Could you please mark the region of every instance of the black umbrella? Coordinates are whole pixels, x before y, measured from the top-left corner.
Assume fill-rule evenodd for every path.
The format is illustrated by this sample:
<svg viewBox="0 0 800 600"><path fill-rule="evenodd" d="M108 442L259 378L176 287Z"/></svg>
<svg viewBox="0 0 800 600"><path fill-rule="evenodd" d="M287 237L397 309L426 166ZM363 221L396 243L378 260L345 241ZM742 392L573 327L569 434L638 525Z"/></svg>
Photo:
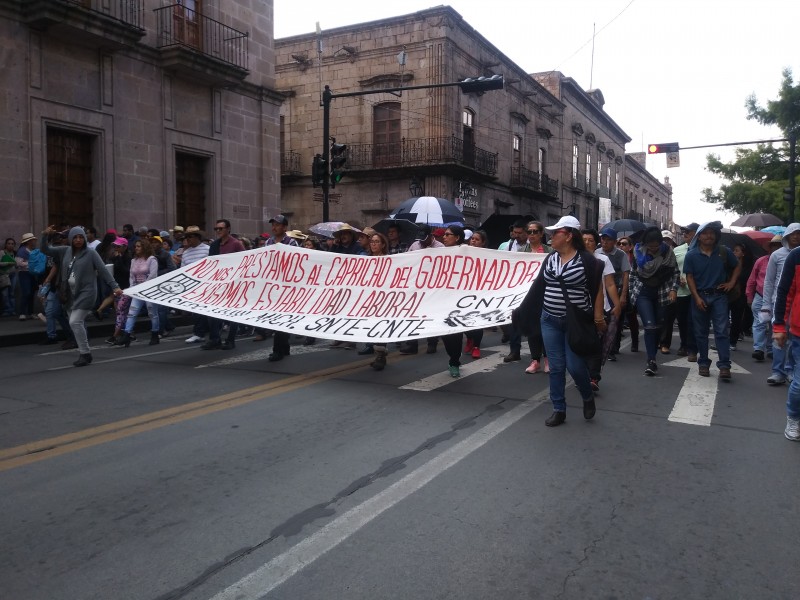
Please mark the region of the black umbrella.
<svg viewBox="0 0 800 600"><path fill-rule="evenodd" d="M734 245L741 244L746 247L754 258L757 258L767 254L767 251L755 240L748 236L741 233L731 233L722 231L721 235L720 242L732 250Z"/></svg>
<svg viewBox="0 0 800 600"><path fill-rule="evenodd" d="M620 220L613 221L603 226L603 228L610 228L617 232L618 237L629 235L636 232L643 231L649 226L642 222L631 219L618 219Z"/></svg>
<svg viewBox="0 0 800 600"><path fill-rule="evenodd" d="M400 242L409 246L415 240L420 228L416 224L409 220L403 219L383 219L374 225L373 229L387 236L390 227L398 227L400 234Z"/></svg>
<svg viewBox="0 0 800 600"><path fill-rule="evenodd" d="M731 223L731 226L742 227L765 227L784 224L782 219L769 213L754 213L750 214L747 214L740 217Z"/></svg>
<svg viewBox="0 0 800 600"><path fill-rule="evenodd" d="M422 196L409 199L402 203L390 214L390 218L397 218L409 220L421 224L427 224L433 226L443 226L454 223L464 223L463 213L450 200L428 196Z"/></svg>

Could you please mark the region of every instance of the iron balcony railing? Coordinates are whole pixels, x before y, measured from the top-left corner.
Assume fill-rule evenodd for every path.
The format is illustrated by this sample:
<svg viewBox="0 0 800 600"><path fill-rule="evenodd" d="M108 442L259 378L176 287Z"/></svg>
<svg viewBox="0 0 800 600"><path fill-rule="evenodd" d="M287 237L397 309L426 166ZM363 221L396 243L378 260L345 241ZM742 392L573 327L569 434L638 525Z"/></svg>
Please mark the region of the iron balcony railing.
<svg viewBox="0 0 800 600"><path fill-rule="evenodd" d="M347 169L352 170L368 170L382 168L415 167L416 166L452 164L460 165L489 176L496 176L498 155L470 144L465 144L463 140L453 136L444 137L413 139L402 139L401 141L376 144L349 144L347 148Z"/></svg>
<svg viewBox="0 0 800 600"><path fill-rule="evenodd" d="M511 187L520 187L545 194L550 197L558 197L558 180L554 180L543 174L533 171L522 166L514 166L511 172Z"/></svg>
<svg viewBox="0 0 800 600"><path fill-rule="evenodd" d="M234 29L178 3L155 9L158 30L157 47L162 48L181 46L242 69L248 70L248 42L249 34Z"/></svg>
<svg viewBox="0 0 800 600"><path fill-rule="evenodd" d="M46 2L39 0L25 0L24 7L27 14L34 13L38 10L46 9L50 6L72 7L109 18L136 29L143 30L143 0L50 0Z"/></svg>
<svg viewBox="0 0 800 600"><path fill-rule="evenodd" d="M286 151L281 156L281 175L288 176L294 176L302 174L300 166L300 154L293 151Z"/></svg>

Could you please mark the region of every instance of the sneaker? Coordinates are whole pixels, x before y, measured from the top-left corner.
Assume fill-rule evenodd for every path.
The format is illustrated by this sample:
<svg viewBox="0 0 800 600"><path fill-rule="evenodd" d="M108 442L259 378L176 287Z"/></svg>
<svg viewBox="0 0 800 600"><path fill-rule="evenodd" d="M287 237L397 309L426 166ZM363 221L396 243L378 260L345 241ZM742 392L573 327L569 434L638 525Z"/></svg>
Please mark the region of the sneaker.
<svg viewBox="0 0 800 600"><path fill-rule="evenodd" d="M19 315L19 319L20 321L24 321L28 318L25 315L21 314Z"/></svg>
<svg viewBox="0 0 800 600"><path fill-rule="evenodd" d="M660 349L660 352L663 354L670 354L670 348L664 345L662 345Z"/></svg>
<svg viewBox="0 0 800 600"><path fill-rule="evenodd" d="M773 386L782 385L786 382L786 378L779 374L772 374L767 380L768 385Z"/></svg>
<svg viewBox="0 0 800 600"><path fill-rule="evenodd" d="M472 351L474 347L474 340L470 339L467 339L465 345L463 353L466 354L470 354Z"/></svg>
<svg viewBox="0 0 800 600"><path fill-rule="evenodd" d="M800 441L800 419L794 419L790 417L787 417L787 422L784 434L786 438L791 441Z"/></svg>
<svg viewBox="0 0 800 600"><path fill-rule="evenodd" d="M731 344L730 349L732 351L736 351L737 349L737 345L735 344Z"/></svg>
<svg viewBox="0 0 800 600"><path fill-rule="evenodd" d="M658 370L656 362L654 360L650 360L652 361L649 361L645 370L645 375L650 376L655 376Z"/></svg>
<svg viewBox="0 0 800 600"><path fill-rule="evenodd" d="M607 360L611 362L616 362L617 360L617 358L616 353L609 353Z"/></svg>
<svg viewBox="0 0 800 600"><path fill-rule="evenodd" d="M594 379L593 378L590 382L591 388L593 392L598 392L600 388L599 389L599 384L598 380Z"/></svg>
<svg viewBox="0 0 800 600"><path fill-rule="evenodd" d="M481 356L480 348L476 347L475 346L472 350L471 354L473 359L479 359Z"/></svg>
<svg viewBox="0 0 800 600"><path fill-rule="evenodd" d="M195 335L193 335L188 338L184 341L188 344L193 344L202 342L204 339L203 337Z"/></svg>
<svg viewBox="0 0 800 600"><path fill-rule="evenodd" d="M518 361L522 360L518 352L511 352L503 358L503 362L507 363L512 362Z"/></svg>
<svg viewBox="0 0 800 600"><path fill-rule="evenodd" d="M550 373L550 371L549 362L547 357L546 357L542 360L544 360L544 373Z"/></svg>
<svg viewBox="0 0 800 600"><path fill-rule="evenodd" d="M763 362L765 359L765 354L763 350L757 350L752 353L752 358L758 362Z"/></svg>
<svg viewBox="0 0 800 600"><path fill-rule="evenodd" d="M47 320L46 316L42 313L38 313L36 316L41 322L46 323L47 321Z"/></svg>
<svg viewBox="0 0 800 600"><path fill-rule="evenodd" d="M449 366L449 373L451 377L456 378L460 377L460 371L459 366Z"/></svg>
<svg viewBox="0 0 800 600"><path fill-rule="evenodd" d="M525 372L529 374L534 374L538 372L540 365L540 364L539 360L532 360L528 368L526 368Z"/></svg>

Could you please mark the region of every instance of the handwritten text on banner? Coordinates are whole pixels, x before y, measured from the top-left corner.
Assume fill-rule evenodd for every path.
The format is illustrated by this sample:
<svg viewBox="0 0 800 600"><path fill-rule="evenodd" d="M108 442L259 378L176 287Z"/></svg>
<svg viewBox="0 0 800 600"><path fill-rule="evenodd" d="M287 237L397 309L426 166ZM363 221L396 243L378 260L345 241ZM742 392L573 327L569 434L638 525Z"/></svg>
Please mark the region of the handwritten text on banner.
<svg viewBox="0 0 800 600"><path fill-rule="evenodd" d="M367 342L392 342L437 336L508 323L513 309L521 302L538 273L544 255L506 252L468 247L438 248L381 257L352 256L292 247L279 244L247 252L214 256L125 290L127 295L151 302L257 327L327 339Z"/></svg>

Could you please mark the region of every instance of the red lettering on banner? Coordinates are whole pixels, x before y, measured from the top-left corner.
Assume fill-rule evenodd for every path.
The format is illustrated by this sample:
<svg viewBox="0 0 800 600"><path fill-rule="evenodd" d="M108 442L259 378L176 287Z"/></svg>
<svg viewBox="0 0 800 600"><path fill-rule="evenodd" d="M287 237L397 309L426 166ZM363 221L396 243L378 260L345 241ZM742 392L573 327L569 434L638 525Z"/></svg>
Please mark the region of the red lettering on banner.
<svg viewBox="0 0 800 600"><path fill-rule="evenodd" d="M308 278L307 283L310 285L319 285L319 277L321 273L322 269L321 265L314 265Z"/></svg>
<svg viewBox="0 0 800 600"><path fill-rule="evenodd" d="M396 270L393 278L390 284L390 288L406 288L408 287L412 269L412 267L404 267Z"/></svg>
<svg viewBox="0 0 800 600"><path fill-rule="evenodd" d="M256 255L249 255L242 257L241 261L234 271L234 278L244 278L253 277L253 275L249 275L247 271L256 261L257 259Z"/></svg>
<svg viewBox="0 0 800 600"><path fill-rule="evenodd" d="M186 274L200 278L204 278L209 273L215 269L219 262L219 260L206 258L192 265L187 269Z"/></svg>

